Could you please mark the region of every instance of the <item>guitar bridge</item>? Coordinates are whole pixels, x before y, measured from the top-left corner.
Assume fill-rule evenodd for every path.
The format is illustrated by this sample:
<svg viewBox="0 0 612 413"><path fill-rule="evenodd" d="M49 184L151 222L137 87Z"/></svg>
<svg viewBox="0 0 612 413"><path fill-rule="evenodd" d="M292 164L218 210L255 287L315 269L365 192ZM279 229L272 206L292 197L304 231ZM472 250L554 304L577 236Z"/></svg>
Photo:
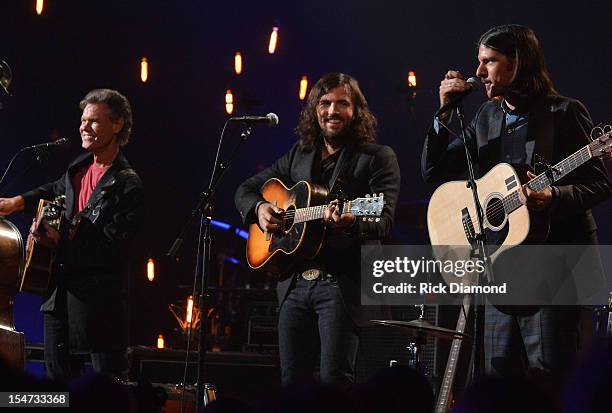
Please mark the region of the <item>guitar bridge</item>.
<svg viewBox="0 0 612 413"><path fill-rule="evenodd" d="M467 240L468 239L469 243L473 245L476 240L475 231L469 212L467 208L462 208L462 223Z"/></svg>

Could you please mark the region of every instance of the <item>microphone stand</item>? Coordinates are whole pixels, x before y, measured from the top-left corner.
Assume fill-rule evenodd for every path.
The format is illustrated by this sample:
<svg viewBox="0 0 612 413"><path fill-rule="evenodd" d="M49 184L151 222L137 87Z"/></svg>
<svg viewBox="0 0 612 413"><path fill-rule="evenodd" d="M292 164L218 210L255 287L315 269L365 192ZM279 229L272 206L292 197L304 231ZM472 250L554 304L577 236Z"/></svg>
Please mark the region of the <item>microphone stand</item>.
<svg viewBox="0 0 612 413"><path fill-rule="evenodd" d="M479 286L493 282L493 275L487 248L487 242L486 235L484 231L484 215L477 191L477 185L474 170L474 161L469 150L467 140L463 109L460 101L456 107L455 111L458 119L461 131L461 136L465 149L469 178L467 182L467 187L471 189L480 232L476 234L474 238L477 244L477 250L480 258L484 263L484 272L478 274L477 280ZM484 375L484 366L482 360L484 347L483 343L484 335L484 300L481 294L473 293L474 313L474 339L472 344L471 363L468 381L470 384Z"/></svg>
<svg viewBox="0 0 612 413"><path fill-rule="evenodd" d="M13 163L17 158L21 154L30 150L34 150L36 154L35 161L41 164L48 159L49 151L54 147L48 146L42 146L38 147L26 147L22 148L15 153L11 159L0 180L0 189L4 180ZM20 174L9 181L6 186L7 190L13 182L18 178L25 176L33 167L35 163L31 162ZM7 191L0 191L0 196L4 196Z"/></svg>
<svg viewBox="0 0 612 413"><path fill-rule="evenodd" d="M205 300L207 296L207 277L210 270L210 263L212 239L210 229L213 213L213 201L218 186L235 157L241 144L248 139L252 131L252 126L248 124L241 134L241 138L234 148L227 163L222 163L215 159L215 165L211 174L211 179L208 189L201 193L200 198L191 214L188 218L167 254L168 256L175 257L182 245L184 236L192 221L196 216L201 216L201 223L204 227L201 245L202 250L198 252L198 257L202 256L202 263L200 275L197 270L199 263L196 263L195 278L199 277L200 292L198 303L198 310L201 314L198 338L198 349L196 395L196 412L200 412L204 405L205 388L204 386L205 374L206 340L205 318L208 310ZM224 127L219 141L217 155L222 144L225 127ZM185 356L187 363L189 355ZM196 286L197 280L193 280ZM216 173L217 169L221 172Z"/></svg>

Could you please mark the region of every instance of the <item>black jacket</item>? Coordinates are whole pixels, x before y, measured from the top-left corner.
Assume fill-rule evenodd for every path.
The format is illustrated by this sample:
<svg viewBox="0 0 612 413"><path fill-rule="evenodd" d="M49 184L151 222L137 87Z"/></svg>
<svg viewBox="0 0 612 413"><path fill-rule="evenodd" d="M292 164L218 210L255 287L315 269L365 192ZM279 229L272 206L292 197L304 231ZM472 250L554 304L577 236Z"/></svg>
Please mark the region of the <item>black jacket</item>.
<svg viewBox="0 0 612 413"><path fill-rule="evenodd" d="M344 164L351 166L343 178L342 189L346 196L351 199L374 193L383 193L385 202L380 222L365 222L359 219L350 234L339 230L331 240L328 236L322 255L317 258L324 264L326 271L337 276L344 299L353 320L362 325L368 317L362 312L360 284L360 248L362 244L378 244L389 235L393 224L395 209L400 187L400 172L395 153L390 147L373 144L367 144L357 149L343 148L327 188L337 189L336 182ZM264 201L259 191L263 183L273 177L282 180L288 187L301 180L312 182L313 168L317 151L305 152L296 145L270 167L245 181L238 189L235 195L235 204L244 222L248 224L255 223L256 219L254 208L259 201ZM277 294L281 305L293 283L293 276L277 284Z"/></svg>
<svg viewBox="0 0 612 413"><path fill-rule="evenodd" d="M94 301L121 300L123 293L123 264L122 255L125 243L133 237L141 223L144 201L143 187L140 179L130 166L125 157L120 152L108 171L103 175L87 203L93 207L85 209L73 239L68 239L67 234L63 232L61 241L55 255L52 267L52 284L47 298L41 307L42 311L52 311L55 306L56 285L60 284L83 300ZM65 174L58 180L41 186L24 194L26 211L36 211L39 199L51 200L58 195L66 195L66 205L65 218L70 221L74 217L75 195L72 180L76 173L93 162L93 154L83 154L70 164Z"/></svg>

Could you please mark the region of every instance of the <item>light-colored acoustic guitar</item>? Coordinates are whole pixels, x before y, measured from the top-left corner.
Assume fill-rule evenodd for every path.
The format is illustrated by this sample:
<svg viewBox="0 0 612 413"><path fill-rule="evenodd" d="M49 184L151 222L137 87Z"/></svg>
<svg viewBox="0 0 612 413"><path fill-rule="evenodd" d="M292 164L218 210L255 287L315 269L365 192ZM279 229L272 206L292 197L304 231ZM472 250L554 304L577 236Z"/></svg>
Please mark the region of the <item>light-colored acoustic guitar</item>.
<svg viewBox="0 0 612 413"><path fill-rule="evenodd" d="M300 181L290 188L284 185L279 179L272 178L265 182L261 189L261 194L265 200L285 211L282 215L283 227L281 231L271 234L264 233L256 223L250 226L246 249L247 261L251 268L262 269L272 272L280 276L287 275L293 266L306 260L313 259L321 249L325 234L325 228L321 221L325 214L327 192L324 188L305 181ZM384 194L368 196L344 202L342 206L342 213L351 213L365 220L379 220L384 204Z"/></svg>
<svg viewBox="0 0 612 413"><path fill-rule="evenodd" d="M47 248L36 243L30 233L27 240L25 252L25 268L20 290L38 295L45 295L49 285L51 270L51 251ZM40 200L36 217L36 227L39 227L44 219L51 227L59 231L63 218L65 196L63 195L56 198L53 202L42 199Z"/></svg>
<svg viewBox="0 0 612 413"><path fill-rule="evenodd" d="M519 194L523 181L534 191L541 191L593 158L610 155L612 148L612 131L609 126L603 129L595 128L602 132L590 143L558 163L545 172L528 181L526 177L527 168L515 167L505 163L498 164L477 182L478 195L483 209L484 221L484 231L488 245L500 248L491 253L491 258L495 260L495 255L506 247L518 245L529 239L545 239L549 230L547 213L535 213L520 202ZM437 188L431 198L427 213L428 229L431 243L437 256L444 255L457 259L466 259L465 253L469 254L470 247L474 245L474 233L480 233L472 192L465 181L452 181L444 184ZM454 255L452 250L462 246L466 247L463 252Z"/></svg>

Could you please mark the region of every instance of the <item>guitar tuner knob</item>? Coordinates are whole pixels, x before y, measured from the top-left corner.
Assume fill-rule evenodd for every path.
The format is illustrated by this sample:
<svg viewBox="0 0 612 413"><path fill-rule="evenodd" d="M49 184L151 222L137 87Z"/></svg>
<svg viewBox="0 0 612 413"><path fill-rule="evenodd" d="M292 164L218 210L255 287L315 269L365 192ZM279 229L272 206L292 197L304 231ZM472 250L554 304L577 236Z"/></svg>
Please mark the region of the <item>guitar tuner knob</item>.
<svg viewBox="0 0 612 413"><path fill-rule="evenodd" d="M370 194L366 194L365 196L366 198L370 198Z"/></svg>
<svg viewBox="0 0 612 413"><path fill-rule="evenodd" d="M375 221L378 222L380 221L380 218L376 218Z"/></svg>
<svg viewBox="0 0 612 413"><path fill-rule="evenodd" d="M368 220L366 219L368 218L364 217L362 218L363 222L366 222Z"/></svg>

